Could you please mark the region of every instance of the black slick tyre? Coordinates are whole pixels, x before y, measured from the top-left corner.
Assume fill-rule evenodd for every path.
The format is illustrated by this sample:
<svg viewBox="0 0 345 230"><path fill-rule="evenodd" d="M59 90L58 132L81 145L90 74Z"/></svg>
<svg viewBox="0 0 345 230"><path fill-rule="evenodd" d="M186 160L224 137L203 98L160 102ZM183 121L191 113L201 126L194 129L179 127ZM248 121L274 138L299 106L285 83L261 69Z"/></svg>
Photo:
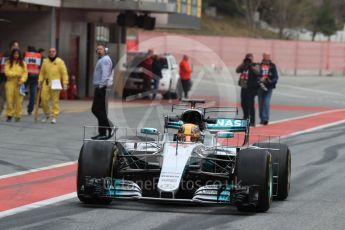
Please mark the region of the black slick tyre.
<svg viewBox="0 0 345 230"><path fill-rule="evenodd" d="M110 142L105 142L91 141L85 143L82 147L80 153L78 161L77 180L77 195L80 201L90 204L110 204L112 200L111 198L98 197L93 194L88 194L85 190L85 177L98 178L102 178L111 177L112 168L113 164L114 144Z"/></svg>
<svg viewBox="0 0 345 230"><path fill-rule="evenodd" d="M259 193L257 206L250 206L238 205L237 208L239 211L254 212L263 212L267 211L270 207L272 202L272 182L273 178L272 171L272 157L270 153L265 150L249 149L244 149L238 152L236 163L236 171L237 181L240 185L245 186L249 186L254 185L258 186Z"/></svg>

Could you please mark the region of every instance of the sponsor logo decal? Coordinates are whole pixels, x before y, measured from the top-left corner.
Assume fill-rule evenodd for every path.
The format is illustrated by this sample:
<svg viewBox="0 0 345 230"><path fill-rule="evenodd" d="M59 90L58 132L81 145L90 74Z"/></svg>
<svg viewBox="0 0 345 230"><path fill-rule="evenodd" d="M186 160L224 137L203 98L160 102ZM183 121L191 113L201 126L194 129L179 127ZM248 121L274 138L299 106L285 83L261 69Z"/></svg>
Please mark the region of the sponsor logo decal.
<svg viewBox="0 0 345 230"><path fill-rule="evenodd" d="M207 124L208 128L224 128L241 127L245 127L246 125L246 121L242 120L230 119L218 119L217 122L217 124Z"/></svg>

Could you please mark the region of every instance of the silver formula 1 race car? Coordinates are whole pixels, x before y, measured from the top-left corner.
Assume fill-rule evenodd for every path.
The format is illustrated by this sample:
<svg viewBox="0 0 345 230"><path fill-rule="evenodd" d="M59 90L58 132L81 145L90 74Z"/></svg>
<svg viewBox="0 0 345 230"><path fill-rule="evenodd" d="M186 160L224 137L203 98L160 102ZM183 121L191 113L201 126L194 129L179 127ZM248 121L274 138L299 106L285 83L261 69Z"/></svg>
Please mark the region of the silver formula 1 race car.
<svg viewBox="0 0 345 230"><path fill-rule="evenodd" d="M106 141L96 141L84 138L84 144L81 149L78 162L77 191L79 200L85 203L98 204L107 204L114 200L121 199L144 200L171 202L212 203L237 206L237 210L263 212L269 209L273 199L283 200L288 197L290 186L291 154L287 145L279 143L264 142L249 145L249 127L248 120L233 118L226 118L226 116L210 117L211 113L224 114L230 114L238 109L227 107L195 107L199 103L203 103L203 100L186 100L187 104L173 105L173 110L183 109L179 115L165 116L165 125L163 133L154 128L141 128L139 134L131 136L127 135L119 137L120 129L117 128L114 140ZM233 140L236 134L242 137L241 145L237 145Z"/></svg>

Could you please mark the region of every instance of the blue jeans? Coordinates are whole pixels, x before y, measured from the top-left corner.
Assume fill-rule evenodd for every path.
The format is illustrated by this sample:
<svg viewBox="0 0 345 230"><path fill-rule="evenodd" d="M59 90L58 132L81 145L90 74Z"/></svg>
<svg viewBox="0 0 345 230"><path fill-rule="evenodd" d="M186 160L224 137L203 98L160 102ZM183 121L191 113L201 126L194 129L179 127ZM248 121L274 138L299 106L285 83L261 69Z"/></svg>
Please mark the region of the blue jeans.
<svg viewBox="0 0 345 230"><path fill-rule="evenodd" d="M272 93L272 89L268 89L268 91L264 91L263 89L259 88L258 91L259 110L259 114L261 122L269 122L270 104Z"/></svg>
<svg viewBox="0 0 345 230"><path fill-rule="evenodd" d="M29 87L29 103L27 109L27 111L29 114L33 112L34 108L35 100L37 89L38 80L38 76L29 76L28 79L25 84L26 87Z"/></svg>

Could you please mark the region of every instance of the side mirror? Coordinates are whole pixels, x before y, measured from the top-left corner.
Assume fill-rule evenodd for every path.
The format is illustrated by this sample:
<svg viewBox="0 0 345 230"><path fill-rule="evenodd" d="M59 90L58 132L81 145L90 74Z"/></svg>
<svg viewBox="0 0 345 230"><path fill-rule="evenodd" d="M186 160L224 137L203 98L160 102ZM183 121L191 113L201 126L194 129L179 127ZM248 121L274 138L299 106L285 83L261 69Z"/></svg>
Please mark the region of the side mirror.
<svg viewBox="0 0 345 230"><path fill-rule="evenodd" d="M217 134L217 138L233 138L234 137L234 133L232 132L218 132Z"/></svg>
<svg viewBox="0 0 345 230"><path fill-rule="evenodd" d="M158 135L159 133L157 129L155 128L143 128L139 131L143 134L152 135Z"/></svg>

